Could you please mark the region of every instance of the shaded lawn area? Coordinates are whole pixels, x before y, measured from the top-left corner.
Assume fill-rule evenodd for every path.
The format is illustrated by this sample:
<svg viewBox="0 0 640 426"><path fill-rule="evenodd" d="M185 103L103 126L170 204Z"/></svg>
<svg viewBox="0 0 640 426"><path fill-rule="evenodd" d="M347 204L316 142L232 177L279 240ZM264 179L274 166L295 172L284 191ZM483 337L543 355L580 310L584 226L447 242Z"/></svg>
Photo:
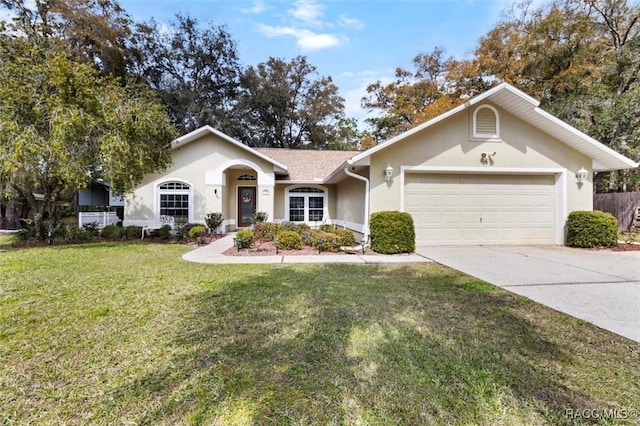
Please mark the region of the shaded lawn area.
<svg viewBox="0 0 640 426"><path fill-rule="evenodd" d="M0 253L0 414L2 423L69 424L568 424L608 423L604 418L570 418L565 410L637 409L640 393L640 345L446 268L434 264L402 266L304 265L198 265L179 259L187 248L175 245L116 243L14 250Z"/></svg>

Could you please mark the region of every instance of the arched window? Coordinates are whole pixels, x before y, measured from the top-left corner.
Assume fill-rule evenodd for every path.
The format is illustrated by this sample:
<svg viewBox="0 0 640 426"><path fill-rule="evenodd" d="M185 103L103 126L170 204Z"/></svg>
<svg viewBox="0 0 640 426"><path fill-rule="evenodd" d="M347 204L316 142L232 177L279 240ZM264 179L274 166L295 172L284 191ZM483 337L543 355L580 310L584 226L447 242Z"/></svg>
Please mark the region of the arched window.
<svg viewBox="0 0 640 426"><path fill-rule="evenodd" d="M240 181L256 181L256 176L255 176L248 174L245 174L238 176L237 180Z"/></svg>
<svg viewBox="0 0 640 426"><path fill-rule="evenodd" d="M473 138L494 138L499 138L499 116L497 110L493 107L489 105L481 105L474 111L473 118Z"/></svg>
<svg viewBox="0 0 640 426"><path fill-rule="evenodd" d="M172 216L177 221L189 221L189 216L191 200L191 185L177 181L171 181L160 184L158 188L159 200L159 216Z"/></svg>
<svg viewBox="0 0 640 426"><path fill-rule="evenodd" d="M327 206L327 194L325 189L314 187L297 187L288 190L286 197L287 201L286 212L286 220L294 222L321 222L325 219Z"/></svg>

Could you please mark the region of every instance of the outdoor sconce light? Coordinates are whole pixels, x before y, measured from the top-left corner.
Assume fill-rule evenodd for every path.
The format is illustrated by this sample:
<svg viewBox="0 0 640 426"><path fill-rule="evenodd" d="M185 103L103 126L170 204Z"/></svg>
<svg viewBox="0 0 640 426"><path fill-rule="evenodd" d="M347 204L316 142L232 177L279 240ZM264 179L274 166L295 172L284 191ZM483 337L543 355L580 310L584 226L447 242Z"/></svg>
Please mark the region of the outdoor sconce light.
<svg viewBox="0 0 640 426"><path fill-rule="evenodd" d="M587 179L588 175L588 171L583 168L582 168L576 172L576 182L579 184L581 184Z"/></svg>
<svg viewBox="0 0 640 426"><path fill-rule="evenodd" d="M391 180L393 173L393 168L389 163L388 165L384 171L384 178L385 182L389 182Z"/></svg>

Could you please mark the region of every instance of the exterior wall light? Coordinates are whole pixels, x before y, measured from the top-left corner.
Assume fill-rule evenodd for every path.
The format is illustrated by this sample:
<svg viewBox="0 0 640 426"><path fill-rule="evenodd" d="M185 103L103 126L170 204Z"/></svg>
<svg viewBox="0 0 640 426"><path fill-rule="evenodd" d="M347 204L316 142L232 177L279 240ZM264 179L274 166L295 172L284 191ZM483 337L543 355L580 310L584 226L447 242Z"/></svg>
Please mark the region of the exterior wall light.
<svg viewBox="0 0 640 426"><path fill-rule="evenodd" d="M391 180L393 173L393 168L389 163L388 165L384 171L384 178L385 182L389 182Z"/></svg>
<svg viewBox="0 0 640 426"><path fill-rule="evenodd" d="M581 184L587 179L588 175L588 171L583 168L582 168L576 172L576 182L579 184Z"/></svg>

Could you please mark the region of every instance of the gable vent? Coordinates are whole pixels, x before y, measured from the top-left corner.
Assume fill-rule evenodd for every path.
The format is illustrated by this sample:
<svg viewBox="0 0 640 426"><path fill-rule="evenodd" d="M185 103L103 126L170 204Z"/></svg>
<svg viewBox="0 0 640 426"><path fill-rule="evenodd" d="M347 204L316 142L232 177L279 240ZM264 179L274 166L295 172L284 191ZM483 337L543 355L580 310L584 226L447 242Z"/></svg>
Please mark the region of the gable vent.
<svg viewBox="0 0 640 426"><path fill-rule="evenodd" d="M498 137L499 131L499 122L498 113L492 106L485 105L478 107L473 115L473 137Z"/></svg>

